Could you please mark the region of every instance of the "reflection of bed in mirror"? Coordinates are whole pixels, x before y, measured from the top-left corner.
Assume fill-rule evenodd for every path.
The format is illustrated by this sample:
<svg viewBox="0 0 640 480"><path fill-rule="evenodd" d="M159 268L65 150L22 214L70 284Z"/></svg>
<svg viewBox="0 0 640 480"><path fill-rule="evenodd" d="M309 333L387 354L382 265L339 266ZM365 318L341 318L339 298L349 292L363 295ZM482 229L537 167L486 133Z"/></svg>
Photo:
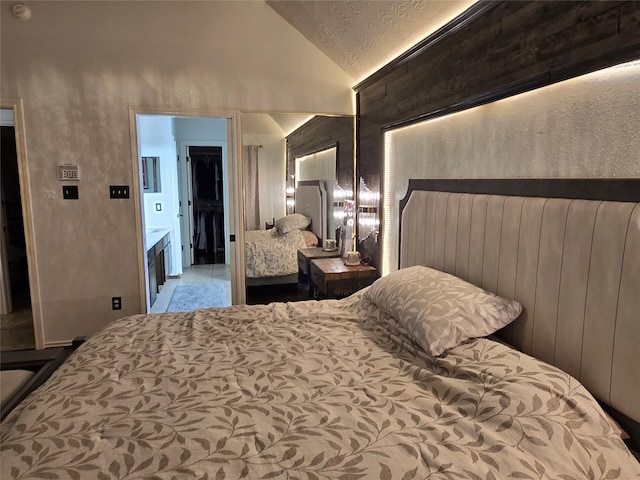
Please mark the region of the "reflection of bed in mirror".
<svg viewBox="0 0 640 480"><path fill-rule="evenodd" d="M277 226L272 229L245 232L246 267L246 284L250 287L266 285L289 284L297 283L298 277L297 250L311 246L309 237L317 238L317 245L321 245L322 240L327 238L328 218L327 220L328 202L325 182L317 180L299 181L296 191L296 201L295 214L301 214L310 219L310 224L304 229L314 233L315 237L309 235L297 228L283 232ZM283 220L279 219L276 224Z"/></svg>

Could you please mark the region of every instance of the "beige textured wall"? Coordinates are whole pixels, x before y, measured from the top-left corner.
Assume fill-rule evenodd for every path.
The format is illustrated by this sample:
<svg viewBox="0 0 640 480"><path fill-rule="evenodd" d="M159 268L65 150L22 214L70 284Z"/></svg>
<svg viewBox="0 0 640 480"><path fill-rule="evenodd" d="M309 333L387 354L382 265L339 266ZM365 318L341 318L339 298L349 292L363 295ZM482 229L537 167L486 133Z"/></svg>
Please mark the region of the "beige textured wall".
<svg viewBox="0 0 640 480"><path fill-rule="evenodd" d="M493 103L390 132L385 135L385 169L383 274L397 269L397 234L399 226L397 206L406 193L409 178L551 178L640 177L640 61L593 73Z"/></svg>
<svg viewBox="0 0 640 480"><path fill-rule="evenodd" d="M26 143L45 342L51 344L67 341L77 335L92 333L119 316L141 312L143 302L139 293L134 200L109 200L108 185L133 183L129 107L183 110L216 109L353 114L352 80L262 2L139 2L28 2L33 18L23 23L10 14L12 2L0 2L0 98L23 99ZM80 166L79 201L63 201L55 167L58 163L72 163ZM111 296L122 296L123 311L111 311Z"/></svg>

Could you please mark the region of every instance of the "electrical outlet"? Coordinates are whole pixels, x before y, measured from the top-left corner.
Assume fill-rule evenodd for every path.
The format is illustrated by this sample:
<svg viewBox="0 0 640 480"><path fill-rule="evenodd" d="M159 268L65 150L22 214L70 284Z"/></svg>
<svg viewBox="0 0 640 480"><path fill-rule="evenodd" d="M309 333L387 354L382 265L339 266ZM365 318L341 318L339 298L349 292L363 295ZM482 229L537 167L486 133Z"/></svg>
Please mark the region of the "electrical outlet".
<svg viewBox="0 0 640 480"><path fill-rule="evenodd" d="M121 298L122 297L112 297L112 310L121 310L122 305Z"/></svg>
<svg viewBox="0 0 640 480"><path fill-rule="evenodd" d="M129 198L129 185L113 185L109 187L110 191L110 199L125 199Z"/></svg>

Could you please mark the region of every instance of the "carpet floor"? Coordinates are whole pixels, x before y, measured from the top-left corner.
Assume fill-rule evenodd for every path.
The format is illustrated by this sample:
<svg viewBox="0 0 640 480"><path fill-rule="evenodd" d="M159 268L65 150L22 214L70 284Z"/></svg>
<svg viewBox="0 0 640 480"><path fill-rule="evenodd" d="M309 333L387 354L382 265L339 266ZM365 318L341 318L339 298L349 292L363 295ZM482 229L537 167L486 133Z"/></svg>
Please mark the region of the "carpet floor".
<svg viewBox="0 0 640 480"><path fill-rule="evenodd" d="M167 312L180 312L191 311L202 308L223 307L228 306L228 302L222 284L212 283L204 284L188 284L176 286L170 301Z"/></svg>

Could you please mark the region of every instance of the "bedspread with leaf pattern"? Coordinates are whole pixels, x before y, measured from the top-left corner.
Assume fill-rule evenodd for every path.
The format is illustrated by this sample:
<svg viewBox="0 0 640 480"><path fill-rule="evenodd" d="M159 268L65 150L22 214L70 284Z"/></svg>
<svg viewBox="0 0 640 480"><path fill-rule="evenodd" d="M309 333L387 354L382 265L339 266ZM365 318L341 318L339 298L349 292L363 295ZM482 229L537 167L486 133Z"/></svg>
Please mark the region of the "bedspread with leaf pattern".
<svg viewBox="0 0 640 480"><path fill-rule="evenodd" d="M165 479L175 478L256 479L542 479L640 479L640 467L604 419L599 406L576 380L556 369L489 339L470 340L433 359L419 350L372 304L358 294L346 299L236 307L172 314L130 316L113 323L82 346L47 382L9 415L2 425L0 478Z"/></svg>
<svg viewBox="0 0 640 480"><path fill-rule="evenodd" d="M296 230L283 234L278 234L275 228L268 230L255 230L245 232L246 258L246 275L251 278L272 277L298 273L297 250L308 247L300 230Z"/></svg>

